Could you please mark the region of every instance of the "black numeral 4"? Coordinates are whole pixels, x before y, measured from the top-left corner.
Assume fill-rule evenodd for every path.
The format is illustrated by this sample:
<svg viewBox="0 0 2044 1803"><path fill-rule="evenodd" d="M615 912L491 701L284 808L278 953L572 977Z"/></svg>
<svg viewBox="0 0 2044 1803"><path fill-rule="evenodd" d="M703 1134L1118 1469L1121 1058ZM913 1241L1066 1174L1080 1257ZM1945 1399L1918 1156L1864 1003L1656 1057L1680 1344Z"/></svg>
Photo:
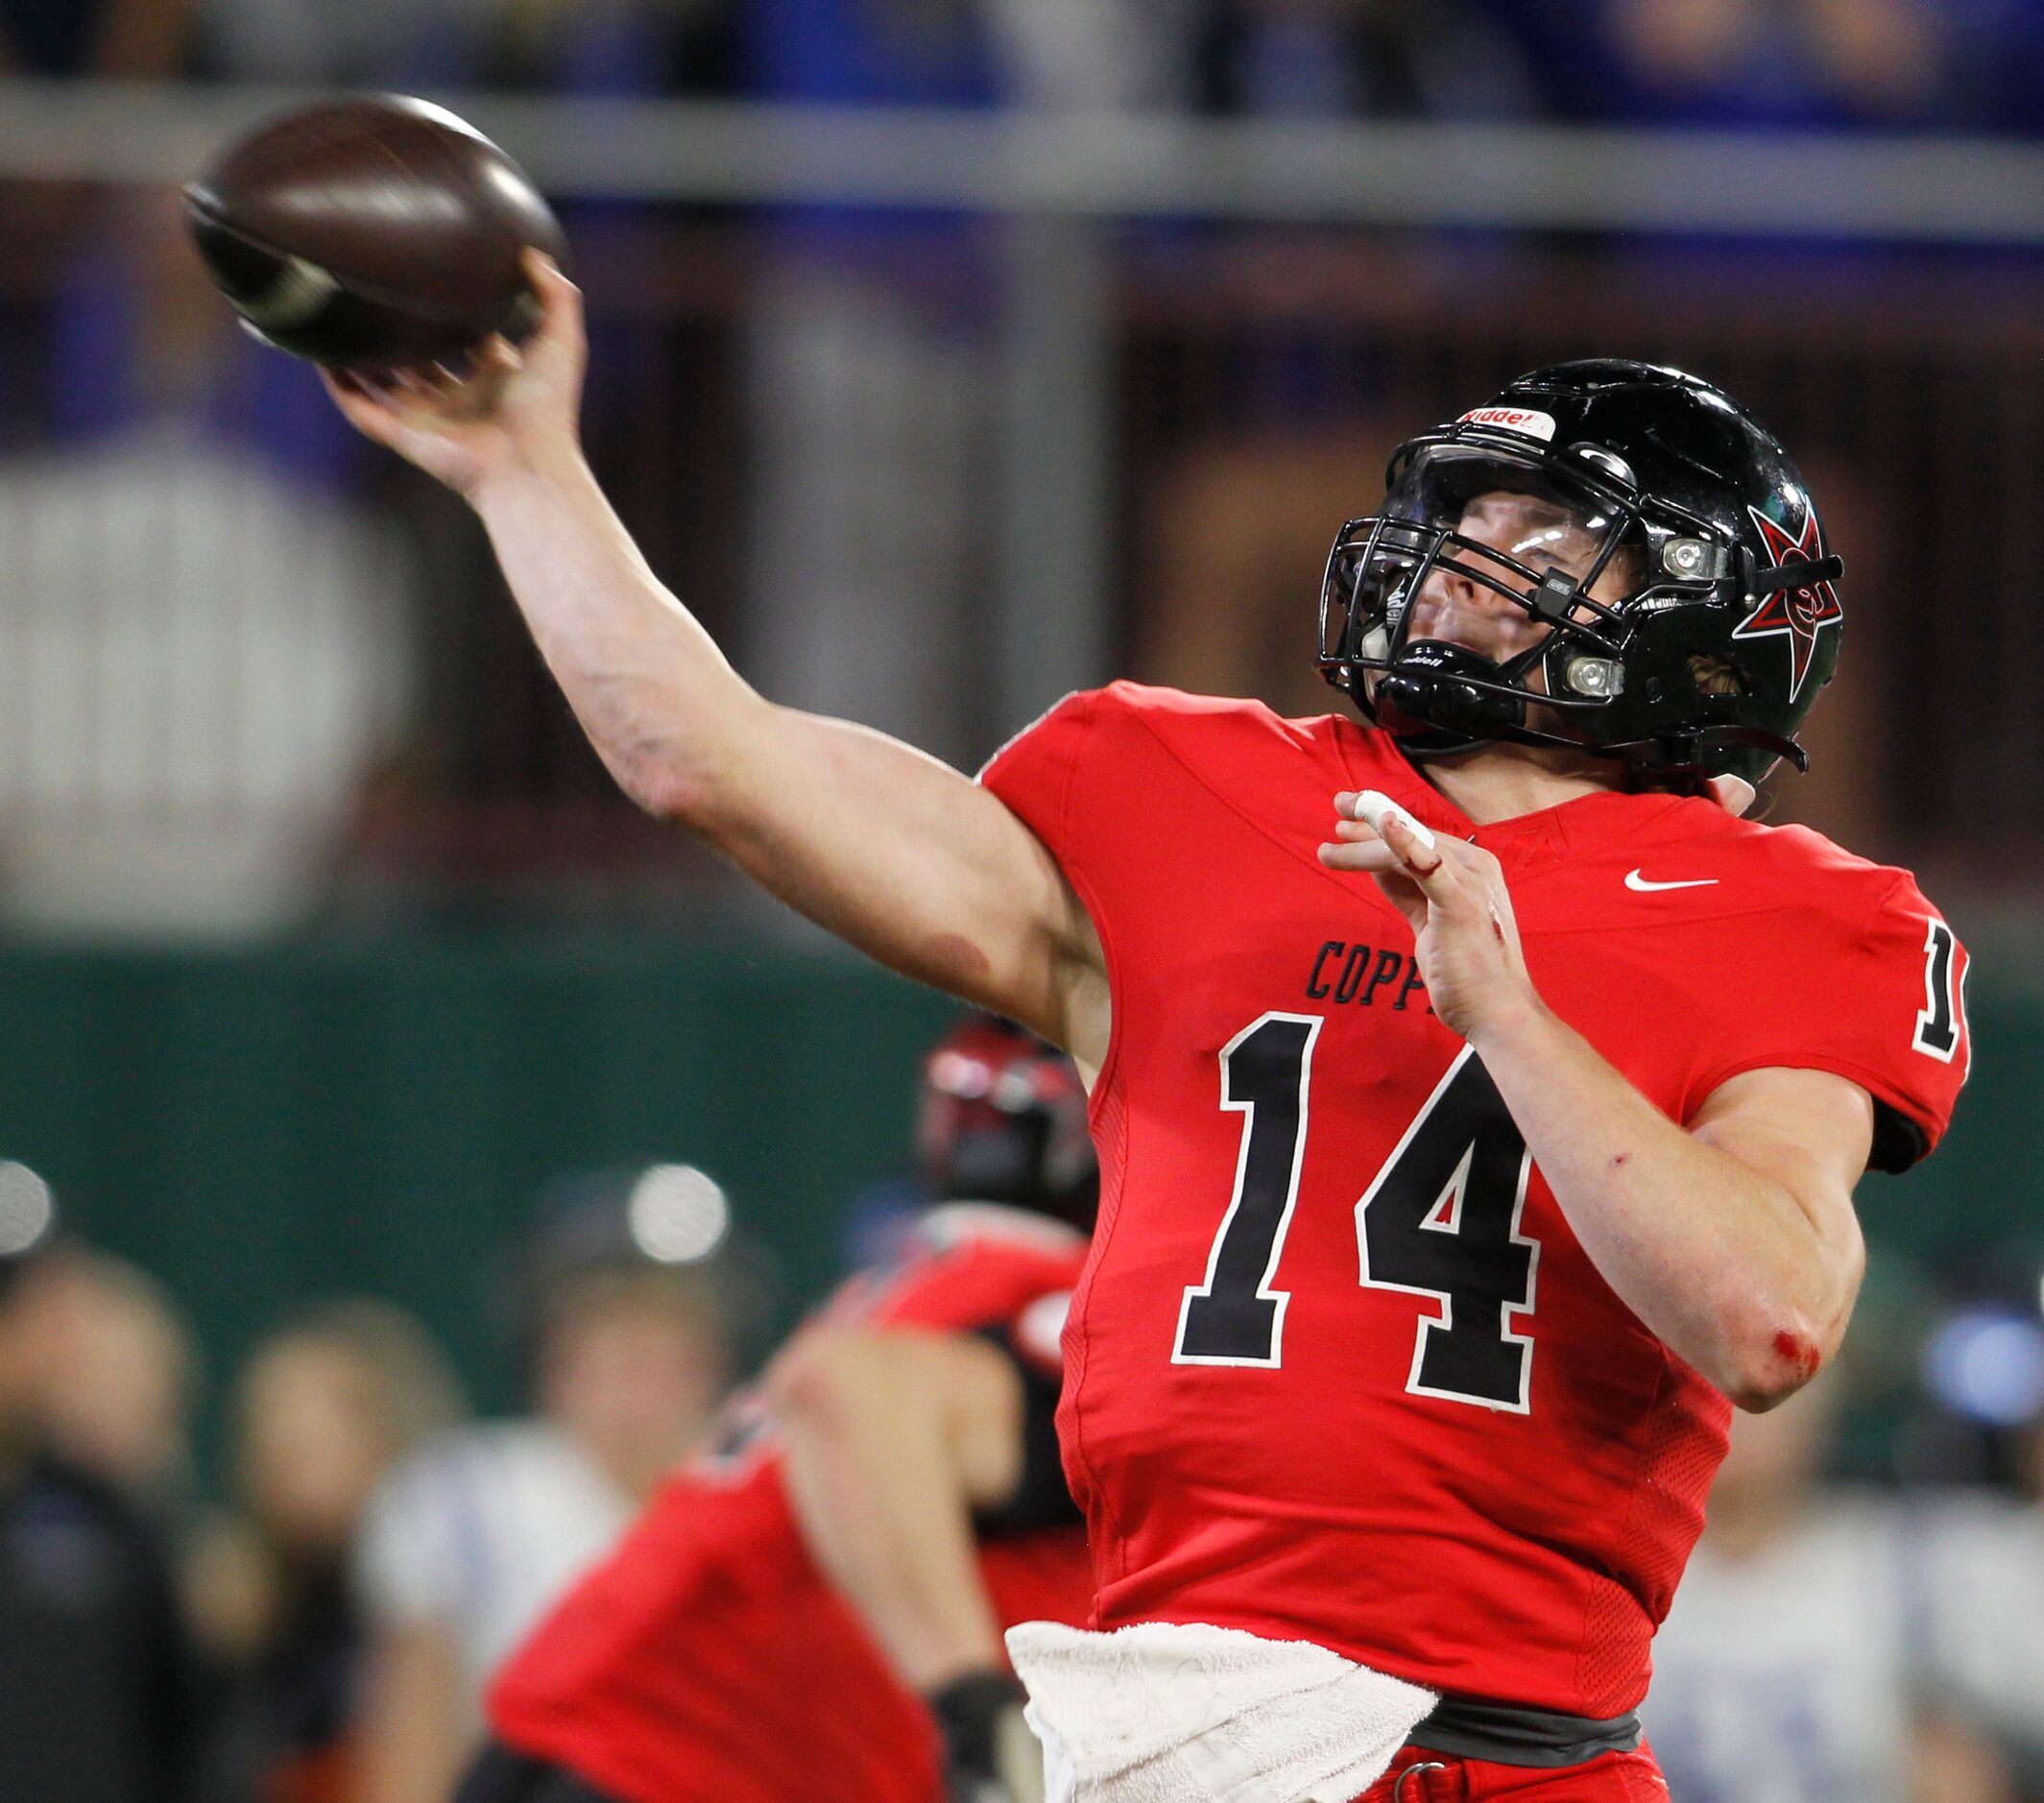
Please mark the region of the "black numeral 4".
<svg viewBox="0 0 2044 1803"><path fill-rule="evenodd" d="M1439 1317L1420 1322L1407 1391L1520 1412L1527 1409L1531 1343L1511 1330L1511 1316L1531 1311L1539 1246L1518 1233L1531 1161L1525 1142L1481 1062L1467 1047L1459 1054L1356 1209L1362 1285L1432 1296L1443 1303Z"/></svg>

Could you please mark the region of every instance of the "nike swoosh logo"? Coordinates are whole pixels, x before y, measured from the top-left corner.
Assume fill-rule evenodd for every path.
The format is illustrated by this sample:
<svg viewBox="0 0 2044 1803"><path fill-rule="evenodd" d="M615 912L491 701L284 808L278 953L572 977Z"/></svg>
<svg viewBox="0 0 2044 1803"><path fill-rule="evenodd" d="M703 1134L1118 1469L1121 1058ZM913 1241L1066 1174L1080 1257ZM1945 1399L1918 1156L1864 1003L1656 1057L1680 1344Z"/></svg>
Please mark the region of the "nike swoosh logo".
<svg viewBox="0 0 2044 1803"><path fill-rule="evenodd" d="M1627 874L1623 880L1628 889L1641 893L1684 889L1692 887L1716 885L1720 879L1713 878L1656 881L1644 878L1640 870L1636 868Z"/></svg>

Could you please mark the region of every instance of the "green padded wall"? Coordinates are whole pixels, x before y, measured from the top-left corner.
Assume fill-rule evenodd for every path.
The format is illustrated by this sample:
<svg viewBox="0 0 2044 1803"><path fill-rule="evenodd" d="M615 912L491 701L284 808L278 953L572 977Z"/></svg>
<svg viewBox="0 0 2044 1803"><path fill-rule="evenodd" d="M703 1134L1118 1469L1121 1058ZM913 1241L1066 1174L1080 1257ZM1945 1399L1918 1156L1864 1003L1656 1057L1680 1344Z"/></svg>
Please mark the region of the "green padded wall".
<svg viewBox="0 0 2044 1803"><path fill-rule="evenodd" d="M445 1337L484 1402L502 1403L507 1388L497 1286L500 1248L528 1217L540 1187L564 1171L669 1158L700 1163L728 1184L746 1230L778 1255L784 1310L819 1294L838 1265L838 1205L849 1190L904 1165L915 1055L949 1017L951 1004L849 957L752 945L565 931L342 937L228 952L0 950L0 1155L26 1161L57 1185L73 1225L161 1276L196 1318L216 1373L229 1371L251 1339L296 1300L340 1290L376 1290L418 1309ZM2044 1192L2030 1129L2044 1081L2044 999L1997 1000L1975 984L1976 1073L1947 1149L1918 1175L1869 1179L1862 1198L1873 1237L1899 1251L1930 1253L2044 1235Z"/></svg>
<svg viewBox="0 0 2044 1803"><path fill-rule="evenodd" d="M53 1182L71 1226L161 1276L194 1317L216 1370L230 1369L252 1338L299 1299L340 1291L376 1291L415 1308L442 1334L484 1401L504 1401L501 1251L531 1215L540 1188L565 1172L670 1159L699 1163L727 1184L743 1228L777 1254L785 1303L806 1303L829 1284L838 1262L838 1205L847 1190L905 1164L916 1057L952 1004L852 959L644 937L550 934L350 939L228 952L0 951L0 1156L22 1159Z"/></svg>

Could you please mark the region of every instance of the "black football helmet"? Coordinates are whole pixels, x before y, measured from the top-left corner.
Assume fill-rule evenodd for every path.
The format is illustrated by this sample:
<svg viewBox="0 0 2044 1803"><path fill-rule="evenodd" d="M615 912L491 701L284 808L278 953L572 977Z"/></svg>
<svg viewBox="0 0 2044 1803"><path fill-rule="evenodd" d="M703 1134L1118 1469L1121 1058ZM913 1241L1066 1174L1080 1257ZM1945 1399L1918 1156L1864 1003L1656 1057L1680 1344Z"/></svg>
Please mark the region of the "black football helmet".
<svg viewBox="0 0 2044 1803"><path fill-rule="evenodd" d="M1324 675L1417 757L1451 756L1490 740L1564 745L1624 761L1647 781L1676 782L1730 773L1756 783L1782 757L1808 767L1793 732L1837 663L1843 616L1835 586L1844 565L1829 549L1800 473L1778 442L1722 391L1676 370L1622 359L1554 365L1517 379L1486 405L1400 446L1388 465L1383 511L1342 526L1330 557L1322 591L1319 663ZM1527 650L1498 663L1457 643L1412 636L1415 597L1437 575L1456 577L1504 598L1549 629ZM1470 502L1502 490L1560 508L1579 541L1597 547L1587 568L1573 571L1479 541L1459 530Z"/></svg>
<svg viewBox="0 0 2044 1803"><path fill-rule="evenodd" d="M917 1143L925 1177L938 1198L1006 1203L1036 1210L1090 1231L1097 1202L1098 1166L1088 1127L1086 1091L1070 1059L1022 1027L992 1014L976 1011L960 1022L928 1054L924 1065Z"/></svg>

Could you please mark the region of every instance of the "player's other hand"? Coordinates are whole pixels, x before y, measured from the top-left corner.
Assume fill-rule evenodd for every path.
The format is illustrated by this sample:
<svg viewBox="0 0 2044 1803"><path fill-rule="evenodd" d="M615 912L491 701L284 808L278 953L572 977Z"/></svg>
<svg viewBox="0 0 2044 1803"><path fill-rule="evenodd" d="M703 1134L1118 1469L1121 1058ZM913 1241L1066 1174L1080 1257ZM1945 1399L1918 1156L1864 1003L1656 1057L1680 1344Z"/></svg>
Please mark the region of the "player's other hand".
<svg viewBox="0 0 2044 1803"><path fill-rule="evenodd" d="M355 427L472 500L491 478L577 450L586 345L580 292L542 252L528 251L525 267L541 303L541 324L521 347L498 335L488 341L462 370L435 369L373 373L324 372L323 379L342 412Z"/></svg>
<svg viewBox="0 0 2044 1803"><path fill-rule="evenodd" d="M1319 847L1320 862L1331 869L1367 873L1413 926L1418 961L1434 1012L1455 1033L1474 1041L1486 1025L1539 1003L1525 964L1510 897L1496 856L1476 845L1438 832L1429 849L1391 812L1375 830L1358 813L1359 796L1346 792L1335 796L1335 839Z"/></svg>

